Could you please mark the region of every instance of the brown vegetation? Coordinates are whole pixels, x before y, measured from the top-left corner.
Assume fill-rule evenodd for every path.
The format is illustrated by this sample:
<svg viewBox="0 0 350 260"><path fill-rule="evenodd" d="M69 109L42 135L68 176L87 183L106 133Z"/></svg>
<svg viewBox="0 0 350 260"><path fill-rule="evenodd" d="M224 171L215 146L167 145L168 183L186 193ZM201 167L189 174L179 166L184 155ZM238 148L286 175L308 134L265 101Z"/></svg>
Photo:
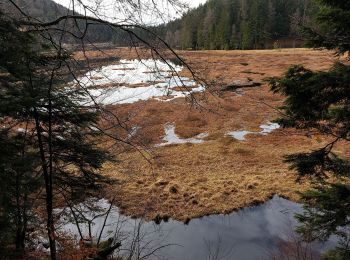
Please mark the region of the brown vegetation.
<svg viewBox="0 0 350 260"><path fill-rule="evenodd" d="M115 151L119 159L118 163L105 165L104 172L116 179L119 184L108 191L108 195L113 196L117 195L118 205L125 214L136 216L143 216L149 219L168 217L184 221L197 217L215 213L227 213L245 206L264 202L274 194L278 194L296 201L299 199L297 192L310 187L310 182L296 183L296 173L288 169L288 165L283 163L283 155L304 151L308 151L310 147L319 147L326 142L326 137L316 136L309 136L299 131L291 129L279 129L268 135L248 135L246 141L238 141L225 135L228 131L243 130L258 131L260 125L278 117L277 107L282 104L282 97L272 94L266 84L253 88L244 88L242 97L233 92L223 92L217 91L223 84L227 84L235 80L250 80L261 83L265 77L281 75L291 64L303 64L312 70L323 70L329 68L336 59L329 52L304 49L289 49L291 50L249 51L218 51L178 52L202 76L214 84L211 93L195 94L199 107L193 108L184 97L169 102L147 101L108 107L124 122L130 127L138 125L140 128L133 141L142 142L148 150L141 152L128 149L122 152L119 148ZM195 145L191 144L174 145L158 148L154 146L161 142L166 122L175 124L177 134L185 139L201 133L209 133L205 143ZM125 59L137 58L137 54L128 49L105 50L106 54ZM349 151L343 143L337 149L349 158ZM88 52L87 56L95 58L102 53ZM150 57L148 52L140 52L143 58ZM183 71L183 75L190 76L189 71ZM78 52L76 58L83 58ZM145 160L144 155L150 160Z"/></svg>

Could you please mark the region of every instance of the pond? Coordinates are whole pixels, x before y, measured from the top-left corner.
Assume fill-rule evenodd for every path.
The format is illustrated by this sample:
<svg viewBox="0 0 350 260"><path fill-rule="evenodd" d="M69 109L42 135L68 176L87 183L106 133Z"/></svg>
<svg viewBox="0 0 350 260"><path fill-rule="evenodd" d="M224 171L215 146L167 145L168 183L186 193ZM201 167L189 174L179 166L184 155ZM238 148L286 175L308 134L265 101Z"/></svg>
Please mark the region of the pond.
<svg viewBox="0 0 350 260"><path fill-rule="evenodd" d="M147 222L123 216L119 214L118 208L113 207L107 219L107 224L102 233L105 240L114 235L122 241L122 247L117 254L128 256L130 248L137 249L141 256L151 254L150 259L177 259L181 260L190 259L267 259L271 258L271 252L278 249L281 243L288 240L297 223L293 216L302 210L301 205L275 195L271 200L259 206L250 207L227 215L214 215L192 220L187 224L173 220L163 222L158 225L153 222ZM91 228L92 235L97 238L106 219L93 213L87 208L81 207L91 218L96 217ZM324 250L332 248L337 241L333 238L325 244L316 243L312 244L312 249L316 256ZM64 223L61 228L65 231L77 235L77 227L70 223ZM97 201L101 208L108 209L110 204L105 200ZM88 231L87 227L82 227L82 231L86 237Z"/></svg>

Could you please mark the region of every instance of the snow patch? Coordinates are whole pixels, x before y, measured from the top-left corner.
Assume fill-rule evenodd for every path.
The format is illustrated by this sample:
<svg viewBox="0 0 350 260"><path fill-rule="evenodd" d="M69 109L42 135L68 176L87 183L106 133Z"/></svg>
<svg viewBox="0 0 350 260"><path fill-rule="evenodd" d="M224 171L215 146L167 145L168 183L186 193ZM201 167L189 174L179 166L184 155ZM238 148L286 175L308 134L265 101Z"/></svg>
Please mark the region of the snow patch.
<svg viewBox="0 0 350 260"><path fill-rule="evenodd" d="M266 135L280 128L280 125L277 123L267 123L269 124L264 125L266 124L261 125L260 128L263 129L260 133L260 134L265 135Z"/></svg>
<svg viewBox="0 0 350 260"><path fill-rule="evenodd" d="M24 134L28 131L26 129L22 128L18 128L17 131L18 133L22 133Z"/></svg>
<svg viewBox="0 0 350 260"><path fill-rule="evenodd" d="M159 144L157 145L158 147L163 146L165 146L173 144L181 144L188 143L197 144L202 143L205 141L203 139L207 137L209 135L206 133L202 133L192 138L186 138L184 139L179 137L175 132L175 125L171 124L166 124L164 128L165 132L165 136L163 138L164 143Z"/></svg>
<svg viewBox="0 0 350 260"><path fill-rule="evenodd" d="M269 123L260 125L260 128L263 129L259 132L245 131L236 131L228 132L227 135L232 137L236 139L237 140L242 141L246 140L245 137L246 135L250 134L254 134L267 135L275 130L280 128L280 125L276 123L267 122Z"/></svg>
<svg viewBox="0 0 350 260"><path fill-rule="evenodd" d="M231 131L233 132L228 132L227 135L231 136L236 139L242 141L246 140L245 137L248 134L255 134L255 132L247 131Z"/></svg>

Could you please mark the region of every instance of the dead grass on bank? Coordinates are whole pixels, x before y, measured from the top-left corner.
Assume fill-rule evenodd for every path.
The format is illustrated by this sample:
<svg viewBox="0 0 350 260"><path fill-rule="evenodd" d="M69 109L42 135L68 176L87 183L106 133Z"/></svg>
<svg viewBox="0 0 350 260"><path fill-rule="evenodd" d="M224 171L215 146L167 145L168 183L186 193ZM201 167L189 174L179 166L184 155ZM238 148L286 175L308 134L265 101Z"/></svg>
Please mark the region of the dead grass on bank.
<svg viewBox="0 0 350 260"><path fill-rule="evenodd" d="M271 94L267 85L261 87L244 89L241 98L232 92L219 92L217 96L208 93L204 96L196 94L197 102L202 106L200 109L191 107L185 99L181 98L169 102L147 101L108 107L119 119L130 127L139 125L140 129L133 140L146 146L148 153L144 153L152 163L150 163L136 151L117 147L109 148L118 155L119 163L105 165L104 172L120 183L108 190L107 195L112 197L116 195L118 199L118 205L126 215L141 216L151 219L158 217L169 217L183 221L213 213L227 213L246 206L264 202L274 194L278 194L296 201L299 199L297 193L311 187L308 179L301 183L296 183L296 173L288 169L288 165L282 163L284 155L320 147L326 143L326 138L318 136L309 138L300 132L292 129L280 129L267 136L255 135L247 135L247 141L241 142L224 135L229 131L242 130L258 131L259 125L275 119L278 115L276 108L284 102L281 96ZM210 80L217 82L216 87L240 79L261 82L263 78L281 75L291 64L303 64L310 69L319 70L329 69L335 58L328 52L303 49L274 51L215 51L179 52L200 74ZM175 131L180 137L188 138L205 132L209 134L205 143L196 145L188 144L157 148L153 145L160 143L164 134L165 123L173 123L176 127ZM108 54L127 59L137 58L136 54L126 49L104 51ZM348 145L343 144L336 148L345 156L350 157ZM87 54L95 58L102 53L90 52ZM149 58L149 54L143 51L142 58ZM190 76L185 70L183 76Z"/></svg>
<svg viewBox="0 0 350 260"><path fill-rule="evenodd" d="M121 208L125 214L152 219L158 216L166 218L171 217L183 221L196 217L216 213L228 213L232 211L249 205L262 203L276 193L295 201L299 199L297 192L302 191L310 187L310 183L307 179L300 183L296 183L296 174L288 169L287 165L282 162L284 154L305 151L312 147L318 147L325 143L319 140L307 138L303 136L295 136L293 132L278 131L268 136L250 136L246 142L240 142L227 137L222 137L197 145L175 145L162 148L154 152L153 163L149 164L136 153L127 153L120 157L122 164L106 166L105 171L111 176L117 178L120 183L111 194L117 194Z"/></svg>

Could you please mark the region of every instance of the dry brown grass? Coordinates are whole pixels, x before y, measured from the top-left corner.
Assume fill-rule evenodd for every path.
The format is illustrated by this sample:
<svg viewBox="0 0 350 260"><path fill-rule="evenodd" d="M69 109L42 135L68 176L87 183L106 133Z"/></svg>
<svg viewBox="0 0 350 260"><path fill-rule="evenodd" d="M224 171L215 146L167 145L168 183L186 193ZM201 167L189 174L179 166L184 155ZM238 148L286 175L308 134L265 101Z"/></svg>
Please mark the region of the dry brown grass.
<svg viewBox="0 0 350 260"><path fill-rule="evenodd" d="M300 132L292 129L280 129L267 136L255 135L247 135L247 141L241 142L225 136L226 131L243 130L258 131L259 125L278 117L278 112L273 108L282 105L282 97L271 94L267 85L261 87L244 89L242 98L231 92L220 93L216 95L207 93L204 100L202 95L195 95L202 109L194 109L182 98L168 102L146 101L109 107L119 118L130 126L137 125L141 127L136 139L141 140L148 145L149 153L143 153L153 162L150 163L136 151L130 150L120 154L117 148L119 163L105 165L104 172L117 180L119 184L109 190L108 195L117 197L120 208L125 214L153 219L157 216L168 217L184 221L192 218L215 213L226 213L253 204L264 202L275 193L298 201L297 191L303 191L311 186L307 180L301 183L296 183L296 173L288 169L288 165L282 163L283 155L303 151L322 146L327 141L325 137L308 138ZM323 70L329 68L334 61L334 57L329 52L304 49L268 51L217 51L179 52L198 72L209 80L226 83L239 79L259 81L266 77L281 75L291 64L303 64L310 69ZM154 148L155 144L160 143L164 132L164 124L170 122L176 125L176 133L180 136L186 138L205 132L209 133L205 143L196 145L188 144ZM126 49L105 51L109 54L127 59L136 58L136 54ZM345 156L350 157L348 146L343 144L336 148ZM95 58L98 52L91 52L87 54ZM147 58L149 54L145 51L142 58ZM190 75L185 71L183 75Z"/></svg>
<svg viewBox="0 0 350 260"><path fill-rule="evenodd" d="M284 154L308 150L310 146L317 147L321 145L318 140L295 135L292 131L280 130L268 136L251 135L246 142L240 142L227 137L223 137L197 145L177 145L161 148L154 152L154 163L148 164L145 160L135 153L126 153L121 158L122 164L106 166L106 171L112 176L117 178L122 184L114 189L118 196L120 205L124 212L136 216L145 216L149 218L154 218L158 215L162 217L169 216L184 221L192 218L214 213L228 213L234 210L253 204L264 202L275 193L293 200L299 200L296 192L304 190L310 186L308 181L299 184L295 182L295 173L289 170L286 165L281 162Z"/></svg>

